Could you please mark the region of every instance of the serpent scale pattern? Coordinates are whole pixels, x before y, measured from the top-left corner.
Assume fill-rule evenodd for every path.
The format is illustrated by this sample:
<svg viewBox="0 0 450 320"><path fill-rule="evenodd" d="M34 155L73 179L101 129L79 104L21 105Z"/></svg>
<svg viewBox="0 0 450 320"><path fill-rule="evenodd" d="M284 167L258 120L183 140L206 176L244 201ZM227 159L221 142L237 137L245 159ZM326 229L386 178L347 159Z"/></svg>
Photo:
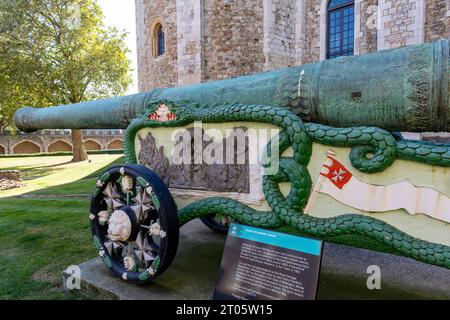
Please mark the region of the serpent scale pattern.
<svg viewBox="0 0 450 320"><path fill-rule="evenodd" d="M232 104L205 106L184 104L180 108L176 103L169 101L155 101L151 105L144 118L135 120L127 130L125 138L126 162L136 163L134 143L136 132L145 127L180 126L196 121L210 122L249 121L270 123L283 129L266 147L268 158L276 151L280 157L278 174L263 176L263 192L272 211L259 211L232 199L217 197L212 197L199 200L179 210L179 220L182 225L193 219L214 212L230 216L241 223L258 227L273 228L288 225L302 232L318 237L327 237L348 234L357 234L377 240L395 249L401 254L434 265L450 268L450 247L417 239L378 219L357 214L345 214L329 218L320 218L303 214L302 210L305 206L311 189L312 183L307 167L312 151L312 141L327 145L352 148L349 157L353 166L361 172L371 173L383 171L397 159L403 159L421 162L437 166L450 167L450 145L418 141L396 140L392 134L380 128L370 127L337 128L313 123L305 123L297 116L286 109L271 106ZM147 121L147 116L154 111L160 103L166 103L177 116L177 119L165 122ZM290 182L291 189L287 197L282 194L279 187L280 182ZM292 146L293 150L293 158L281 157L282 152Z"/></svg>

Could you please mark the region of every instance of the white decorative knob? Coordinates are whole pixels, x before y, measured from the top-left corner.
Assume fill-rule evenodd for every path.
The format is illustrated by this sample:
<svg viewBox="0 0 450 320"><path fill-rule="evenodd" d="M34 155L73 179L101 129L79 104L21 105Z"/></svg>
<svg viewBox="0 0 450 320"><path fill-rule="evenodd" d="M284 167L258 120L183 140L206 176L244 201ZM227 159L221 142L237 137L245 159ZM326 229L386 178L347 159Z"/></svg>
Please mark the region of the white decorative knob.
<svg viewBox="0 0 450 320"><path fill-rule="evenodd" d="M122 177L122 187L124 192L126 193L130 193L132 189L133 185L133 178L130 176L126 175Z"/></svg>
<svg viewBox="0 0 450 320"><path fill-rule="evenodd" d="M151 235L157 236L160 235L161 229L160 225L158 225L160 224L156 222L154 223L150 226L149 233Z"/></svg>
<svg viewBox="0 0 450 320"><path fill-rule="evenodd" d="M129 217L124 211L120 210L115 210L112 214L109 220L108 233L107 237L113 241L125 241L129 238L132 229L132 225Z"/></svg>
<svg viewBox="0 0 450 320"><path fill-rule="evenodd" d="M109 215L108 211L100 211L98 214L99 218L99 222L101 225L105 225L108 221L109 219Z"/></svg>
<svg viewBox="0 0 450 320"><path fill-rule="evenodd" d="M124 259L124 266L127 271L136 271L137 267L136 261L134 257L131 255L127 255Z"/></svg>

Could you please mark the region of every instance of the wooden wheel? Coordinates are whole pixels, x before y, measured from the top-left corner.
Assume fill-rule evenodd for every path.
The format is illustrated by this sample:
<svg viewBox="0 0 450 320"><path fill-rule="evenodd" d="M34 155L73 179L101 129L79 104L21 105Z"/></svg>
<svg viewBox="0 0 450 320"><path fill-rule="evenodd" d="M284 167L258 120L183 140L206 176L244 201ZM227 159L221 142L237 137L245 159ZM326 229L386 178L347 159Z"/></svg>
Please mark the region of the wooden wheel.
<svg viewBox="0 0 450 320"><path fill-rule="evenodd" d="M152 171L144 166L138 165L113 166L102 174L92 192L90 214L91 226L94 242L105 265L116 275L125 280L141 283L150 281L166 270L171 263L177 251L179 236L179 226L176 206L170 193L160 178Z"/></svg>

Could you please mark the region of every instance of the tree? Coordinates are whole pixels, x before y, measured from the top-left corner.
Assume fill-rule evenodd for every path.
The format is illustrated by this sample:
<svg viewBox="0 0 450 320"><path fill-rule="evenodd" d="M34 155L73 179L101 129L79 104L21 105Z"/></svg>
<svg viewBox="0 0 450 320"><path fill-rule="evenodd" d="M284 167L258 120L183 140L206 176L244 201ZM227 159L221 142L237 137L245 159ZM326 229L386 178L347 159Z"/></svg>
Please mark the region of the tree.
<svg viewBox="0 0 450 320"><path fill-rule="evenodd" d="M25 105L32 105L47 106L51 105L51 102L47 101L44 94L45 88L43 88L37 83L33 84L27 74L27 68L23 64L19 63L20 59L14 55L8 56L8 54L14 54L5 50L6 46L2 40L0 35L0 132L5 132L7 129L15 131L15 127L11 125L14 113L18 107Z"/></svg>
<svg viewBox="0 0 450 320"><path fill-rule="evenodd" d="M75 103L87 100L104 98L125 93L132 81L130 74L130 63L126 56L128 50L124 41L126 33L113 28L105 27L103 23L103 15L96 0L1 0L0 5L0 57L2 61L0 81L0 100L11 94L11 90L17 93L6 102L0 102L3 122L10 123L12 111L23 105L38 107ZM72 130L73 154L73 161L81 161L87 159L81 130Z"/></svg>

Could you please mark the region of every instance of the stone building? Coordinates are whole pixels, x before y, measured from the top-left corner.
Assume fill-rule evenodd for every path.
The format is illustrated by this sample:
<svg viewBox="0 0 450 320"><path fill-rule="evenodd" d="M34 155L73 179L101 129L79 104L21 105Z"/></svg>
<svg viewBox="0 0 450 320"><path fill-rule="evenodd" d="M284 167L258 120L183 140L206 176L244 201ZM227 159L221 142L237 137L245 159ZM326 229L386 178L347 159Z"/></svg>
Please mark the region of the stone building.
<svg viewBox="0 0 450 320"><path fill-rule="evenodd" d="M154 88L189 84L219 79L317 61L341 55L354 55L441 39L450 39L450 0L136 0L139 91L146 91Z"/></svg>
<svg viewBox="0 0 450 320"><path fill-rule="evenodd" d="M33 153L56 152L68 152L72 151L71 130L43 130L32 133L20 133L16 135L5 133L0 134L0 155L7 154L26 154ZM87 151L114 150L123 149L123 130L83 130L84 143Z"/></svg>

